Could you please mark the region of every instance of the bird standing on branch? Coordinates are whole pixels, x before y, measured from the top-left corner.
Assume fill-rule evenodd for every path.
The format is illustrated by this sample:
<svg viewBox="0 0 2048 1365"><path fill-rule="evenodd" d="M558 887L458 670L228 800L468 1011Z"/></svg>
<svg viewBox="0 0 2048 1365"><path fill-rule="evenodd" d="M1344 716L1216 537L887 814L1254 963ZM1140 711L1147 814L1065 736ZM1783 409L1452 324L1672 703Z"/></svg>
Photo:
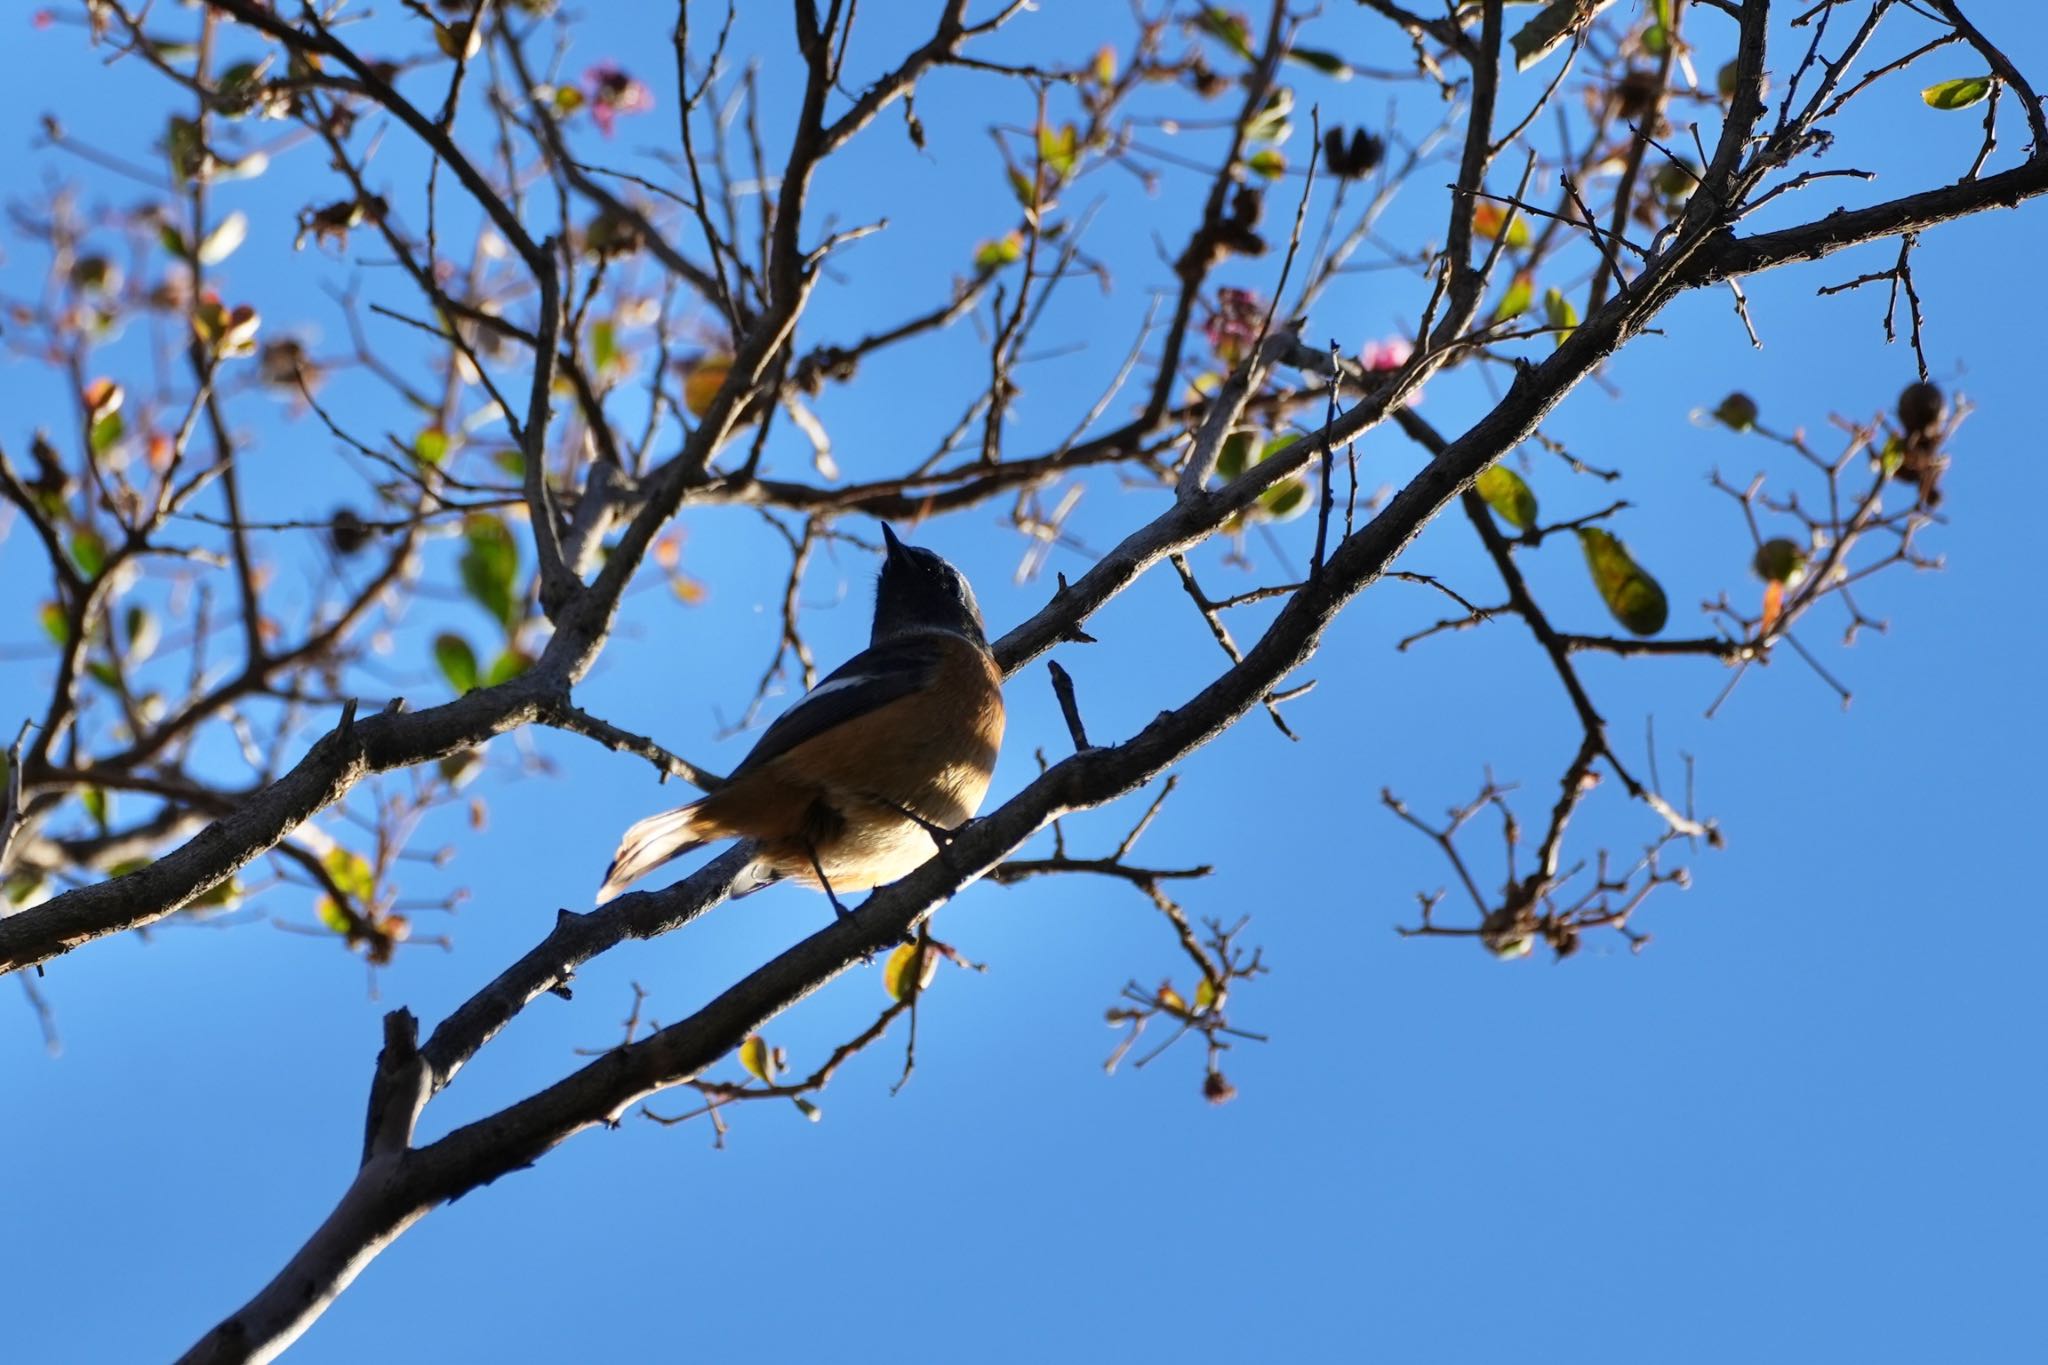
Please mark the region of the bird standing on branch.
<svg viewBox="0 0 2048 1365"><path fill-rule="evenodd" d="M1004 729L1001 676L987 645L980 611L965 577L938 554L902 543L885 524L886 555L879 577L870 645L816 685L769 727L726 783L691 804L641 820L625 833L597 897L601 904L655 867L709 842L738 837L755 841L757 869L767 881L788 879L823 890L841 915L848 913L836 894L893 882L920 865L974 814L988 791Z"/></svg>

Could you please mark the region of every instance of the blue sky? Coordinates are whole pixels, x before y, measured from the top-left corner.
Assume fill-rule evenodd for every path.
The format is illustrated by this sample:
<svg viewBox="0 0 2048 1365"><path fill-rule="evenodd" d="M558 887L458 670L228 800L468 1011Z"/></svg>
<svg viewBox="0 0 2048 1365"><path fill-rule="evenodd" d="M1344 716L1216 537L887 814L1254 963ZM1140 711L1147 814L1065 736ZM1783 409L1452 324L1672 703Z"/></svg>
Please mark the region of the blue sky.
<svg viewBox="0 0 2048 1365"><path fill-rule="evenodd" d="M1915 259L1936 379L1977 402L1946 486L1945 573L1885 577L1865 596L1892 628L1837 650L1829 616L1802 632L1856 693L1850 711L1789 656L1747 679L1713 722L1701 717L1725 676L1708 664L1593 661L1586 672L1628 755L1654 712L1666 778L1697 754L1699 801L1730 839L1646 908L1647 952L1598 937L1569 962L1496 963L1468 942L1402 942L1391 931L1448 869L1377 803L1389 785L1425 815L1470 797L1491 762L1534 820L1577 737L1538 651L1505 623L1394 653L1390 642L1443 614L1428 589L1391 581L1359 600L1308 671L1320 688L1288 709L1300 745L1254 717L1195 758L1141 850L1148 862L1218 864L1185 898L1195 915L1245 916L1273 971L1233 999L1235 1019L1272 1039L1229 1054L1234 1104L1205 1106L1193 1046L1106 1078L1104 1011L1125 981L1187 975L1166 927L1128 888L1084 881L970 889L940 915L937 932L990 970L943 973L923 1005L915 1079L892 1099L901 1053L888 1043L845 1068L812 1125L781 1104L740 1111L723 1152L705 1129L627 1121L428 1218L377 1260L291 1355L305 1361L592 1358L1122 1360L1144 1353L1300 1360L1661 1362L2038 1358L2048 1182L2040 1164L2043 923L2035 908L2043 632L2037 607L2039 340L2046 204L1931 232ZM352 1168L381 1011L402 1002L431 1024L588 894L620 828L675 797L634 760L545 735L555 777L490 783L491 822L419 889L470 888L449 952L404 951L373 999L337 945L252 923L222 931L179 925L90 946L50 968L65 1055L46 1059L28 1012L1 992L0 1301L11 1307L8 1354L44 1363L166 1358L261 1285L332 1204ZM1815 299L1815 288L1890 264L1887 244L1751 283L1764 350L1749 349L1724 294L1684 299L1548 426L1588 459L1627 470L1624 536L1663 579L1681 632L1716 591L1751 592L1746 532L1704 477L1790 472L1770 449L1690 419L1736 388L1784 427L1883 410L1912 371L1909 351L1884 345L1873 294ZM890 114L818 186L845 225L887 215L890 229L849 249L801 338L831 341L932 301L1014 214L984 128L1032 117L1021 94L986 78L945 72L919 90L931 154L915 155ZM747 512L686 513L685 565L711 587L703 607L638 594L582 700L714 767L747 741L715 741L773 647L772 539ZM616 1036L635 981L669 1020L821 922L821 899L777 888L583 971L573 1003L541 999L428 1111L427 1137L546 1083ZM1151 243L1183 233L1194 175L1168 171L1154 200L1108 171L1091 243L1116 268L1115 292L1075 285L1050 316L1043 348L1092 343L1027 368L1012 448L1057 440L1088 405L1168 274ZM1121 738L1214 670L1214 647L1169 577L1154 575L1091 622L1100 646L1063 649L1096 737ZM963 326L820 400L849 478L894 468L935 441L986 364L986 341ZM143 161L164 115L158 82L85 51L74 31L17 30L0 127L23 141L50 107L80 136ZM1908 78L1835 129L1878 183L1811 189L1771 221L1921 187L1970 159L1978 120L1926 110ZM303 153L220 197L256 220L226 279L271 319L332 318L288 222L321 179ZM324 437L249 401L257 515L320 512L346 488ZM1048 585L1011 582L1019 547L992 506L921 534L968 570L998 631L1037 609ZM879 969L853 973L766 1030L805 1066L885 1004ZM844 549L806 580L811 641L828 668L865 637L869 566ZM1349 348L1412 323L1424 293L1407 275L1351 278L1310 319ZM998 799L1067 743L1041 667L1015 678ZM1122 8L1049 0L990 51L1018 62L1091 50ZM594 4L567 65L662 56L666 21ZM32 641L41 565L17 526L0 543L0 645ZM1427 533L1402 564L1487 597L1486 568L1456 517ZM1399 65L1404 47L1348 5L1330 5L1304 40L1370 65ZM1568 542L1526 565L1561 617L1595 630L1605 619ZM63 411L38 371L0 369L9 453ZM2048 73L2048 22L2026 5L1976 7L2022 68ZM1091 484L1073 528L1099 548L1157 502ZM853 65L872 72L915 36L904 7L864 6ZM1548 514L1592 510L1609 495L1542 456L1528 470ZM1301 81L1332 121L1381 121L1390 87ZM1423 175L1385 229L1398 242L1438 232L1444 176ZM1484 388L1456 375L1431 385L1423 413L1453 434L1483 410ZM1604 792L1583 833L1630 849L1655 833L1647 814ZM674 92L653 68L659 106L601 149L622 159L670 135ZM39 703L50 666L0 661L0 723ZM1370 481L1399 481L1419 458L1388 430L1361 445ZM390 666L432 692L423 643L440 606L403 631ZM40 152L15 158L11 194L87 168ZM1115 841L1135 806L1072 821L1078 851ZM1708 73L1723 59L1721 19L1692 14ZM779 12L742 21L741 48L783 41ZM41 262L10 247L0 288L28 290ZM1272 266L1235 262L1221 281L1270 288ZM1418 135L1434 98L1405 92L1398 117ZM92 175L87 197L127 204L137 191ZM1974 71L1952 48L1925 79ZM1509 83L1510 103L1541 90L1542 70ZM1208 555L1210 586L1250 586ZM294 892L264 908L310 923ZM370 295L409 300L373 269Z"/></svg>

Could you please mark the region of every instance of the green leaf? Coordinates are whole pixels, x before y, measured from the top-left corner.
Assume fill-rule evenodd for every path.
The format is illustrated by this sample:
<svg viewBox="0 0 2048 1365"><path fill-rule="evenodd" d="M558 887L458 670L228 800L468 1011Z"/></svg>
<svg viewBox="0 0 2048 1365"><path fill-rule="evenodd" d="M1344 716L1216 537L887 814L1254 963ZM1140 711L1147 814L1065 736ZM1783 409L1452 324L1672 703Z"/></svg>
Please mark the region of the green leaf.
<svg viewBox="0 0 2048 1365"><path fill-rule="evenodd" d="M1253 56L1248 27L1244 18L1215 6L1209 6L1197 15L1195 22L1200 31L1219 40L1238 55L1249 59Z"/></svg>
<svg viewBox="0 0 2048 1365"><path fill-rule="evenodd" d="M69 615L59 603L45 603L39 610L38 619L44 630L58 646L67 646L71 639L71 628Z"/></svg>
<svg viewBox="0 0 2048 1365"><path fill-rule="evenodd" d="M206 157L206 151L199 124L194 120L174 116L169 120L163 145L175 179L181 183L193 179L203 168Z"/></svg>
<svg viewBox="0 0 2048 1365"><path fill-rule="evenodd" d="M1205 975L1197 984L1195 998L1195 1007L1197 1012L1205 1012L1215 1007L1219 998L1215 984Z"/></svg>
<svg viewBox="0 0 2048 1365"><path fill-rule="evenodd" d="M1277 521L1287 520L1302 513L1310 503L1310 490L1306 480L1297 478L1282 481L1263 491L1256 502L1266 520Z"/></svg>
<svg viewBox="0 0 2048 1365"><path fill-rule="evenodd" d="M375 896L375 874L369 862L361 855L343 846L337 845L328 850L321 858L321 863L339 890L350 899L363 903L369 902Z"/></svg>
<svg viewBox="0 0 2048 1365"><path fill-rule="evenodd" d="M1689 159L1678 158L1668 161L1656 171L1651 180L1652 188L1675 208L1687 202L1700 184L1699 172Z"/></svg>
<svg viewBox="0 0 2048 1365"><path fill-rule="evenodd" d="M1275 484L1260 494L1255 505L1261 518L1271 521L1284 521L1301 514L1311 502L1310 486L1305 478L1295 477ZM1263 443L1257 452L1254 463L1263 462L1295 444L1301 438L1297 432L1285 432Z"/></svg>
<svg viewBox="0 0 2048 1365"><path fill-rule="evenodd" d="M1292 132L1288 120L1294 106L1294 95L1290 88L1282 86L1273 91L1260 111L1245 126L1245 136L1248 141L1259 142L1284 143Z"/></svg>
<svg viewBox="0 0 2048 1365"><path fill-rule="evenodd" d="M1728 394L1713 411L1711 415L1733 431L1744 432L1754 429L1759 412L1757 403L1747 395L1738 391Z"/></svg>
<svg viewBox="0 0 2048 1365"><path fill-rule="evenodd" d="M70 275L72 283L82 291L105 294L113 293L118 287L121 272L107 257L98 255L86 255L77 259L71 268Z"/></svg>
<svg viewBox="0 0 2048 1365"><path fill-rule="evenodd" d="M81 789L81 802L103 833L108 829L112 811L112 798L104 788L92 786Z"/></svg>
<svg viewBox="0 0 2048 1365"><path fill-rule="evenodd" d="M494 687L518 677L531 668L534 661L530 656L515 648L508 648L495 659L483 679L483 686Z"/></svg>
<svg viewBox="0 0 2048 1365"><path fill-rule="evenodd" d="M477 657L469 644L462 636L450 632L437 635L433 643L434 657L444 676L458 695L474 690L479 684L479 667Z"/></svg>
<svg viewBox="0 0 2048 1365"><path fill-rule="evenodd" d="M1618 622L1635 635L1648 636L1660 632L1668 619L1668 603L1662 587L1634 561L1621 541L1606 531L1591 527L1579 529L1578 535L1585 554L1589 572L1605 604Z"/></svg>
<svg viewBox="0 0 2048 1365"><path fill-rule="evenodd" d="M1352 67L1342 59L1329 52L1315 49L1295 48L1286 53L1287 58L1302 63L1339 81L1348 81L1354 74Z"/></svg>
<svg viewBox="0 0 2048 1365"><path fill-rule="evenodd" d="M1253 154L1246 162L1247 167L1255 174L1267 179L1274 179L1284 174L1287 165L1285 155L1275 148L1265 148Z"/></svg>
<svg viewBox="0 0 2048 1365"><path fill-rule="evenodd" d="M188 259L189 252L182 236L175 226L165 221L158 226L158 240L170 254L181 259Z"/></svg>
<svg viewBox="0 0 2048 1365"><path fill-rule="evenodd" d="M1533 951L1534 939L1526 935L1521 935L1484 941L1489 952L1499 960L1508 961L1529 956Z"/></svg>
<svg viewBox="0 0 2048 1365"><path fill-rule="evenodd" d="M1075 127L1070 123L1056 128L1050 125L1041 126L1038 136L1038 152L1042 164L1052 171L1056 180L1065 180L1074 170L1077 162L1079 146Z"/></svg>
<svg viewBox="0 0 2048 1365"><path fill-rule="evenodd" d="M1568 339L1578 322L1578 316L1572 303L1556 287L1546 290L1544 302L1547 325L1556 329L1555 344L1560 346Z"/></svg>
<svg viewBox="0 0 2048 1365"><path fill-rule="evenodd" d="M592 325L590 336L592 363L599 372L609 371L619 359L615 324L609 320L599 320Z"/></svg>
<svg viewBox="0 0 2048 1365"><path fill-rule="evenodd" d="M1514 52L1516 72L1524 71L1537 64L1584 26L1591 17L1612 4L1613 0L1554 0L1510 37L1510 45Z"/></svg>
<svg viewBox="0 0 2048 1365"><path fill-rule="evenodd" d="M519 554L509 528L497 517L483 513L473 513L464 520L466 548L459 561L460 575L466 591L495 619L508 629L518 621L523 611L513 588L519 565Z"/></svg>
<svg viewBox="0 0 2048 1365"><path fill-rule="evenodd" d="M71 555L80 570L88 579L97 578L105 567L106 557L105 543L98 533L88 528L74 534L71 545Z"/></svg>
<svg viewBox="0 0 2048 1365"><path fill-rule="evenodd" d="M231 877L187 902L183 909L190 910L205 910L232 909L242 898L244 890L238 879Z"/></svg>
<svg viewBox="0 0 2048 1365"><path fill-rule="evenodd" d="M121 682L120 673L113 664L103 660L94 660L85 665L87 674L95 680L110 689L118 689Z"/></svg>
<svg viewBox="0 0 2048 1365"><path fill-rule="evenodd" d="M1993 82L1989 75L1947 80L1928 86L1921 92L1923 101L1930 107L1945 111L1955 111L1970 107L1986 98L1990 92Z"/></svg>
<svg viewBox="0 0 2048 1365"><path fill-rule="evenodd" d="M24 872L15 874L0 885L0 899L10 902L19 908L23 908L45 888L43 878L37 873Z"/></svg>
<svg viewBox="0 0 2048 1365"><path fill-rule="evenodd" d="M1233 433L1226 437L1219 451L1216 466L1217 478L1226 483L1233 481L1247 469L1252 461L1257 435L1247 429Z"/></svg>
<svg viewBox="0 0 2048 1365"><path fill-rule="evenodd" d="M431 426L423 429L415 435L412 445L415 457L424 464L437 466L443 463L449 451L451 442L447 433L438 427Z"/></svg>
<svg viewBox="0 0 2048 1365"><path fill-rule="evenodd" d="M980 242L974 254L973 263L977 271L987 273L1021 260L1023 253L1023 242L1020 234L1014 231L1001 238Z"/></svg>
<svg viewBox="0 0 2048 1365"><path fill-rule="evenodd" d="M1669 49L1671 38L1669 29L1661 23L1651 26L1643 32L1641 43L1643 50L1648 55L1661 56Z"/></svg>
<svg viewBox="0 0 2048 1365"><path fill-rule="evenodd" d="M131 665L142 663L153 654L161 635L157 618L146 608L138 604L129 606L125 612L124 623L127 642L126 658Z"/></svg>
<svg viewBox="0 0 2048 1365"><path fill-rule="evenodd" d="M216 81L216 91L222 96L233 99L249 98L253 97L257 83L261 80L271 61L266 58L261 62L239 62L226 67Z"/></svg>
<svg viewBox="0 0 2048 1365"><path fill-rule="evenodd" d="M1533 299L1533 274L1526 269L1515 273L1493 316L1494 322L1505 322L1519 316L1529 308Z"/></svg>
<svg viewBox="0 0 2048 1365"><path fill-rule="evenodd" d="M441 758L436 765L437 771L452 789L459 789L469 783L483 769L484 755L481 748L472 747L462 749Z"/></svg>
<svg viewBox="0 0 2048 1365"><path fill-rule="evenodd" d="M1039 207L1039 196L1033 178L1015 167L1009 167L1006 172L1013 194L1021 206L1029 210Z"/></svg>
<svg viewBox="0 0 2048 1365"><path fill-rule="evenodd" d="M739 1060L745 1069L765 1083L773 1084L773 1061L765 1041L757 1034L750 1034L744 1041L739 1050Z"/></svg>
<svg viewBox="0 0 2048 1365"><path fill-rule="evenodd" d="M1475 489L1489 506L1505 521L1518 530L1527 531L1537 522L1538 500L1518 472L1504 465L1495 464L1482 471L1475 483Z"/></svg>
<svg viewBox="0 0 2048 1365"><path fill-rule="evenodd" d="M104 455L116 445L125 434L125 420L119 409L106 413L92 422L89 434L90 444L94 455Z"/></svg>

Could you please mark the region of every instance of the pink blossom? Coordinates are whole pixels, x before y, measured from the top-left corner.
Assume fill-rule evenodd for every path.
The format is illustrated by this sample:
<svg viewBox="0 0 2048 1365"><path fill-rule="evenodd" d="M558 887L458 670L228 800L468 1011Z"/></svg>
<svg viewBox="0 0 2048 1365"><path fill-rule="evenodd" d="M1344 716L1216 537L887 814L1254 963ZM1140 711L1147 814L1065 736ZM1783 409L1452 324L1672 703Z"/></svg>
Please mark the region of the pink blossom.
<svg viewBox="0 0 2048 1365"><path fill-rule="evenodd" d="M1412 341L1400 336L1394 336L1382 340L1368 341L1360 352L1360 363L1368 373L1392 373L1400 370L1409 362L1414 350ZM1422 400L1422 390L1418 388L1408 396L1405 406L1418 407Z"/></svg>
<svg viewBox="0 0 2048 1365"><path fill-rule="evenodd" d="M587 69L584 78L593 119L606 137L612 136L615 120L619 115L644 113L654 106L653 94L649 88L614 64L603 63Z"/></svg>
<svg viewBox="0 0 2048 1365"><path fill-rule="evenodd" d="M1413 343L1404 337L1396 336L1384 340L1367 342L1361 351L1360 362L1366 370L1374 373L1397 371L1407 364L1413 353Z"/></svg>

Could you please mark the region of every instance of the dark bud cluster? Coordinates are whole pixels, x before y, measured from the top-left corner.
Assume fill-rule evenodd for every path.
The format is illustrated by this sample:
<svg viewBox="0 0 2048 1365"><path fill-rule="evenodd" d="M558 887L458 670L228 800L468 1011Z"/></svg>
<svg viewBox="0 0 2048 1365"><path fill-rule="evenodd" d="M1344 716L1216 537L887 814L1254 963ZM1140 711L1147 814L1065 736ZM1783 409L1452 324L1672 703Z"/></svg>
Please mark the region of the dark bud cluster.
<svg viewBox="0 0 2048 1365"><path fill-rule="evenodd" d="M1363 128L1352 130L1347 138L1343 128L1334 126L1323 134L1323 163L1330 173L1342 179L1355 179L1370 174L1383 160L1386 148L1384 140Z"/></svg>
<svg viewBox="0 0 2048 1365"><path fill-rule="evenodd" d="M369 542L373 534L354 510L346 507L340 507L334 512L330 526L330 537L335 550L343 556L351 556L361 551Z"/></svg>
<svg viewBox="0 0 2048 1365"><path fill-rule="evenodd" d="M1899 395L1895 411L1901 432L1895 447L1888 447L1885 456L1893 477L1918 486L1921 504L1930 508L1939 504L1941 496L1938 484L1950 461L1941 449L1949 416L1947 401L1938 386L1923 380L1908 384Z"/></svg>
<svg viewBox="0 0 2048 1365"><path fill-rule="evenodd" d="M1264 255L1268 245L1256 230L1263 213L1263 194L1257 187L1246 185L1236 190L1228 217L1216 227L1215 242L1229 251L1248 256Z"/></svg>

